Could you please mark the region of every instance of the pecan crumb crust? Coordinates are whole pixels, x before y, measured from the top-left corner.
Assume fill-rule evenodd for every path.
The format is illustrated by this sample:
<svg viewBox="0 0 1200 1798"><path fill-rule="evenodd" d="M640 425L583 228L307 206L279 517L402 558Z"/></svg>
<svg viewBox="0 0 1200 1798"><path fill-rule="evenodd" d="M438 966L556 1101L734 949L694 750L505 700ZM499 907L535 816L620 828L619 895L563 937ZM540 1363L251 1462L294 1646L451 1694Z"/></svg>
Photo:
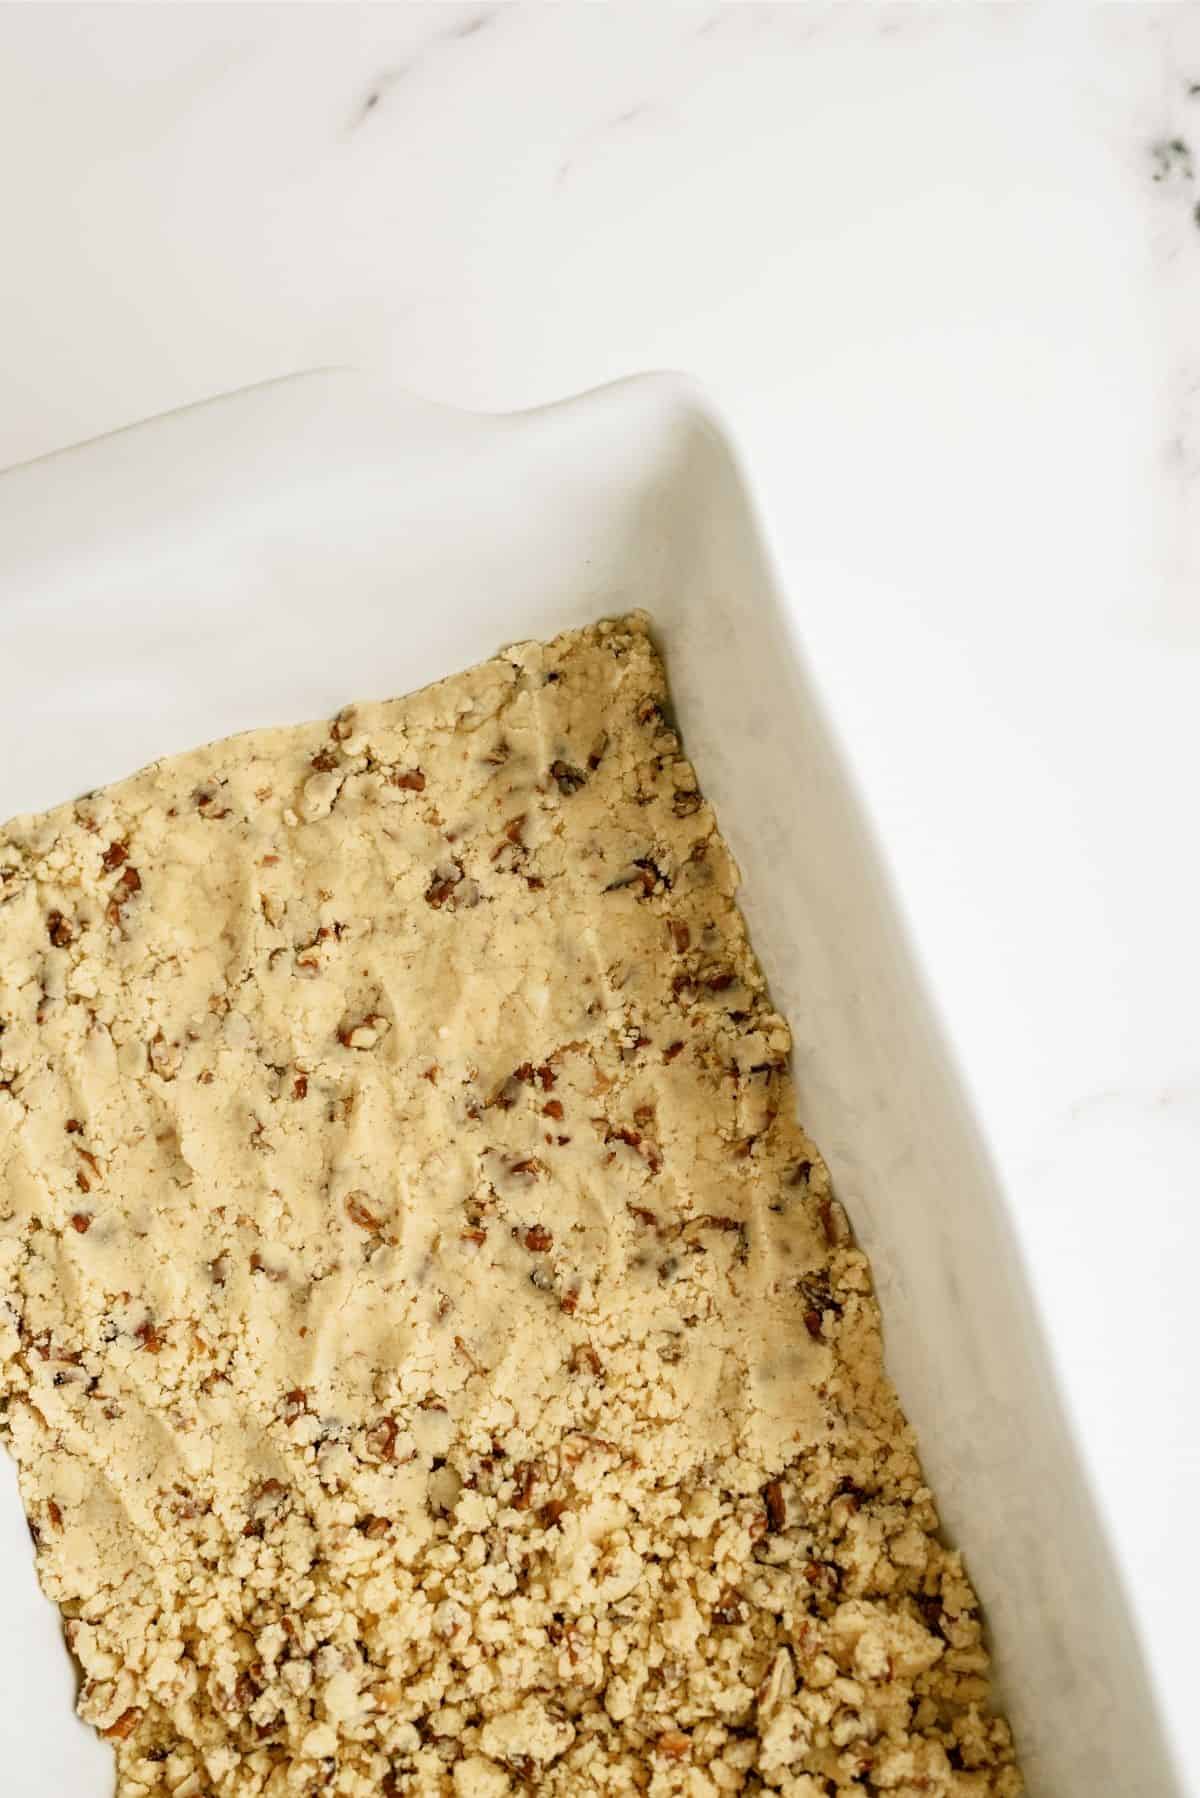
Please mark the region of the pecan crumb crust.
<svg viewBox="0 0 1200 1798"><path fill-rule="evenodd" d="M0 830L0 1426L16 1459L43 1587L59 1605L82 1678L78 1710L114 1746L120 1798L489 1798L599 1794L1015 1798L1023 1790L1007 1726L994 1710L974 1591L949 1548L883 1361L869 1270L794 1110L787 1025L773 1010L735 902L737 873L676 734L645 617L635 614L504 654L403 700L346 708L333 722L253 733L166 760L107 790Z"/></svg>

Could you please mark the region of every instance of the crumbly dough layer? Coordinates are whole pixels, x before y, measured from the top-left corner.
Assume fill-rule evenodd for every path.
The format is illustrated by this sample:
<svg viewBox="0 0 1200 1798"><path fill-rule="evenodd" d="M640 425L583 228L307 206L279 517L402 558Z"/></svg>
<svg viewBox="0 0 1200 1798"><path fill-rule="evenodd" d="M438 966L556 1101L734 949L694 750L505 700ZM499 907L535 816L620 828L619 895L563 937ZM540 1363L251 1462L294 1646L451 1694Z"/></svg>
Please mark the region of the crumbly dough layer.
<svg viewBox="0 0 1200 1798"><path fill-rule="evenodd" d="M638 615L505 653L405 700L350 708L333 722L245 735L155 765L122 784L0 831L0 1338L5 1418L45 1589L60 1606L83 1677L79 1711L115 1745L119 1798L263 1798L627 1794L1013 1798L1022 1790L1006 1725L993 1714L975 1599L957 1555L944 1548L910 1433L884 1371L870 1278L816 1150L795 1121L785 1022L773 1011L734 901L737 873L668 718L661 664Z"/></svg>

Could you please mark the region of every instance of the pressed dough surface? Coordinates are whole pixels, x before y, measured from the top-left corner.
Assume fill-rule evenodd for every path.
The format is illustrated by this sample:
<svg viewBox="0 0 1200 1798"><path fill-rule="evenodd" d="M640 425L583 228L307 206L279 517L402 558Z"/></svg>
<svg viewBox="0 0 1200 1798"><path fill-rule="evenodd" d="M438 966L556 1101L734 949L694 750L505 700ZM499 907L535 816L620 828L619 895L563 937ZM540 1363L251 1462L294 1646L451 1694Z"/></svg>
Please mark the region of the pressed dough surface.
<svg viewBox="0 0 1200 1798"><path fill-rule="evenodd" d="M735 903L736 871L668 719L662 668L638 615L505 653L405 700L349 708L332 722L248 734L158 764L117 786L0 831L0 1319L5 1419L45 1590L60 1605L81 1674L80 1712L114 1743L120 1798L648 1793L1013 1797L1022 1789L1005 1723L993 1714L975 1599L958 1558L938 1541L936 1511L883 1363L868 1270L794 1110L785 1022L773 1011Z"/></svg>

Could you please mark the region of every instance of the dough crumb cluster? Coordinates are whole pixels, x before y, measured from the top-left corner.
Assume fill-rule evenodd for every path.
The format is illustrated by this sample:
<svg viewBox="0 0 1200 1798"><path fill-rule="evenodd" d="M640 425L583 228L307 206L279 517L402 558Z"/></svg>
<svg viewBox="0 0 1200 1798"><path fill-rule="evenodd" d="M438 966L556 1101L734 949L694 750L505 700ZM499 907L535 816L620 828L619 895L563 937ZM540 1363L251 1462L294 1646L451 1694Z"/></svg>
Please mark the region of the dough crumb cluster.
<svg viewBox="0 0 1200 1798"><path fill-rule="evenodd" d="M0 1329L4 1436L16 1460L43 1588L58 1605L80 1674L79 1711L114 1747L119 1798L573 1798L577 1795L1014 1798L1023 1790L1008 1729L993 1707L976 1600L958 1556L939 1541L937 1510L883 1363L870 1275L816 1149L796 1122L787 1025L773 1010L735 902L737 872L677 737L645 619L637 614L502 654L404 700L352 707L327 723L248 734L161 762L117 786L0 830Z"/></svg>

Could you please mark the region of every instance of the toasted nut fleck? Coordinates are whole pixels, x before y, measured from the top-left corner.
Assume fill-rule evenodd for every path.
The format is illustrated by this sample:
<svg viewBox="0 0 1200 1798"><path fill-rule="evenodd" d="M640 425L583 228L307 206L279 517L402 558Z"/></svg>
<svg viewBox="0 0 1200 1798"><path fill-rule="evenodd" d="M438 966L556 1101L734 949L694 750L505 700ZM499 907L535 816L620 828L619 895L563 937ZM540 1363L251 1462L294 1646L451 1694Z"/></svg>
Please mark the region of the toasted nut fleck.
<svg viewBox="0 0 1200 1798"><path fill-rule="evenodd" d="M517 1490L511 1501L512 1508L519 1510L528 1509L532 1501L532 1495L537 1476L537 1468L533 1462L521 1462L515 1467L513 1475Z"/></svg>
<svg viewBox="0 0 1200 1798"><path fill-rule="evenodd" d="M249 1264L252 1272L263 1274L269 1280L276 1283L284 1283L287 1279L286 1270L272 1267L265 1262L260 1252L256 1250L250 1256Z"/></svg>
<svg viewBox="0 0 1200 1798"><path fill-rule="evenodd" d="M371 1451L381 1459L389 1462L394 1459L395 1448L399 1433L399 1426L392 1416L384 1416L367 1431L366 1441Z"/></svg>
<svg viewBox="0 0 1200 1798"><path fill-rule="evenodd" d="M47 929L49 940L54 947L65 948L73 941L73 928L60 910L51 910L47 917Z"/></svg>
<svg viewBox="0 0 1200 1798"><path fill-rule="evenodd" d="M839 1202L831 1198L826 1198L819 1203L818 1212L826 1241L831 1247L842 1246L850 1240L850 1227L845 1211Z"/></svg>
<svg viewBox="0 0 1200 1798"><path fill-rule="evenodd" d="M143 1711L132 1706L123 1712L115 1722L100 1732L107 1740L125 1740L135 1731L142 1719Z"/></svg>
<svg viewBox="0 0 1200 1798"><path fill-rule="evenodd" d="M455 901L456 890L465 877L462 864L455 859L437 864L424 896L426 903L435 909L440 909L449 902Z"/></svg>
<svg viewBox="0 0 1200 1798"><path fill-rule="evenodd" d="M377 1233L382 1227L381 1220L372 1213L365 1202L366 1195L360 1191L354 1191L346 1195L344 1206L347 1215L357 1227Z"/></svg>
<svg viewBox="0 0 1200 1798"><path fill-rule="evenodd" d="M724 1232L735 1232L743 1227L739 1220L732 1217L713 1214L702 1214L687 1221L685 1228L713 1229Z"/></svg>
<svg viewBox="0 0 1200 1798"><path fill-rule="evenodd" d="M307 1392L301 1388L295 1388L284 1395L279 1404L278 1412L282 1420L288 1424L296 1421L307 1409Z"/></svg>
<svg viewBox="0 0 1200 1798"><path fill-rule="evenodd" d="M560 759L550 763L550 773L562 794L569 796L578 791L586 783L586 775L578 768Z"/></svg>

